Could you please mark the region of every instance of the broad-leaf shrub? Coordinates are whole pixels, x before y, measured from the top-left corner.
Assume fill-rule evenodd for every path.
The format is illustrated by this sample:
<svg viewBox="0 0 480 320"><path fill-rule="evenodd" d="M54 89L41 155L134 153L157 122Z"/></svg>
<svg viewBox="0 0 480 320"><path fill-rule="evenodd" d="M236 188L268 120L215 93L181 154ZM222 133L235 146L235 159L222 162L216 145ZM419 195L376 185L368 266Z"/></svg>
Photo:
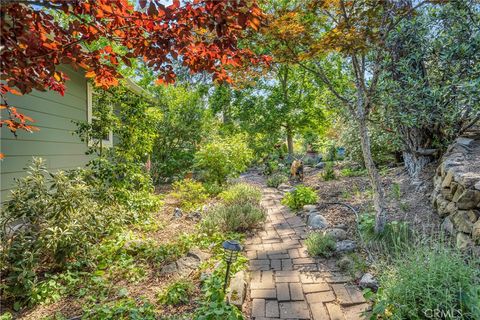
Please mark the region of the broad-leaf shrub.
<svg viewBox="0 0 480 320"><path fill-rule="evenodd" d="M301 209L304 205L317 203L318 197L316 193L312 188L302 185L297 185L293 191L286 193L284 197L281 202L287 206L291 209L296 210Z"/></svg>
<svg viewBox="0 0 480 320"><path fill-rule="evenodd" d="M208 194L202 183L189 179L173 182L173 188L172 195L177 201L180 208L187 211L191 211L196 209L204 203L208 198Z"/></svg>
<svg viewBox="0 0 480 320"><path fill-rule="evenodd" d="M226 302L225 295L223 291L224 280L223 279L223 273L215 272L205 280L202 286L202 297L200 301L200 307L196 310L193 320L240 320L244 319L240 310L235 306Z"/></svg>
<svg viewBox="0 0 480 320"><path fill-rule="evenodd" d="M375 295L367 294L374 301L373 314L372 318L385 318L398 320L409 319L422 319L429 318L429 315L442 314L441 318L450 319L480 319L480 278L479 259L466 264L464 256L457 251L443 246L432 247L423 245L404 251L395 258L392 265L387 268L383 268L379 278L381 287Z"/></svg>
<svg viewBox="0 0 480 320"><path fill-rule="evenodd" d="M95 306L91 309L85 308L82 319L99 319L112 320L116 319L149 320L154 320L158 318L155 311L155 306L145 299L124 298L122 299Z"/></svg>
<svg viewBox="0 0 480 320"><path fill-rule="evenodd" d="M227 205L232 205L236 204L241 205L249 203L253 205L258 205L260 202L262 194L261 189L248 183L238 183L231 186L226 190L219 194L219 196L223 203Z"/></svg>
<svg viewBox="0 0 480 320"><path fill-rule="evenodd" d="M288 181L288 177L284 174L280 173L275 173L267 178L267 182L266 183L268 187L270 187L277 188L279 185Z"/></svg>
<svg viewBox="0 0 480 320"><path fill-rule="evenodd" d="M195 156L196 166L201 172L205 181L210 182L215 182L219 184L224 184L228 178L235 177L247 169L253 157L253 153L248 147L242 135L238 135L224 138L217 138L211 142L202 145Z"/></svg>
<svg viewBox="0 0 480 320"><path fill-rule="evenodd" d="M82 170L49 173L41 159L34 159L26 177L18 180L9 200L5 204L0 217L2 245L0 253L3 291L5 298L15 297L20 299L32 296L32 304L43 290L36 287L44 272L52 269L59 270L64 269L67 262L76 259L86 259L92 246L105 236L115 232L123 225L136 220L121 202L115 201L116 194L107 189L99 188L91 185L84 180L86 173ZM156 204L148 203L149 208Z"/></svg>
<svg viewBox="0 0 480 320"><path fill-rule="evenodd" d="M158 298L160 303L168 305L177 305L184 304L188 303L195 288L192 282L188 280L184 279L179 280L174 282L170 284L159 294Z"/></svg>

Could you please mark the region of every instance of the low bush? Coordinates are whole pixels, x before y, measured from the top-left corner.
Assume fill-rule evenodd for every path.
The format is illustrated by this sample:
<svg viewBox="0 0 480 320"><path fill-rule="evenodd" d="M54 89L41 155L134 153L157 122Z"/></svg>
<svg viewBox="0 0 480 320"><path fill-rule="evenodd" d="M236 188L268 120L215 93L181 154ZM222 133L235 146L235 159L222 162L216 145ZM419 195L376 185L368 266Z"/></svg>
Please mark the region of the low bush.
<svg viewBox="0 0 480 320"><path fill-rule="evenodd" d="M178 202L179 207L186 211L191 211L196 209L204 203L208 198L208 194L202 183L189 179L173 182L173 188L172 195Z"/></svg>
<svg viewBox="0 0 480 320"><path fill-rule="evenodd" d="M334 172L333 162L327 162L326 164L323 172L322 175L323 180L326 181L334 180L336 179L335 170Z"/></svg>
<svg viewBox="0 0 480 320"><path fill-rule="evenodd" d="M404 251L395 258L392 265L387 268L383 268L383 273L379 277L381 287L376 294L366 294L374 301L373 318L404 319L417 319L434 318L451 319L480 319L480 277L479 260L469 263L465 263L465 257L457 251L436 245L436 247L423 245Z"/></svg>
<svg viewBox="0 0 480 320"><path fill-rule="evenodd" d="M402 221L391 221L386 223L384 231L381 233L375 233L375 215L373 214L368 213L360 215L359 226L359 230L362 234L366 242L374 243L388 249L402 250L404 247L409 246L412 242L413 235L412 231L407 223Z"/></svg>
<svg viewBox="0 0 480 320"><path fill-rule="evenodd" d="M288 181L288 177L285 175L280 173L276 173L268 177L267 182L266 182L268 187L270 187L277 188L279 185Z"/></svg>
<svg viewBox="0 0 480 320"><path fill-rule="evenodd" d="M246 170L253 158L253 154L245 142L242 135L235 136L224 138L218 138L211 142L202 145L195 155L195 166L200 170L204 180L208 182L215 182L221 185L225 183L228 178L236 177L241 173Z"/></svg>
<svg viewBox="0 0 480 320"><path fill-rule="evenodd" d="M261 189L250 184L246 183L238 183L231 186L221 193L219 195L220 198L225 205L240 205L247 204L258 205L261 199L262 194Z"/></svg>
<svg viewBox="0 0 480 320"><path fill-rule="evenodd" d="M58 298L51 292L63 292L55 280L39 281L46 277L45 273L65 270L68 264L75 261L88 261L94 246L107 236L116 233L125 225L142 219L160 204L159 198L145 191L136 191L122 190L129 197L117 202L118 190L112 192L101 187L89 178L89 173L84 170L75 170L67 172L48 172L43 161L35 158L28 170L28 176L18 180L9 200L4 204L0 218L2 247L0 249L0 255L3 295L5 299L15 299L18 304L28 303L32 304L52 301Z"/></svg>
<svg viewBox="0 0 480 320"><path fill-rule="evenodd" d="M264 209L256 205L249 203L244 204L234 204L228 205L224 204L220 204L214 207L208 214L203 225L210 226L207 228L211 230L216 227L225 232L239 232L251 230L257 227L265 220L266 216Z"/></svg>
<svg viewBox="0 0 480 320"><path fill-rule="evenodd" d="M318 197L316 193L312 188L302 185L297 185L293 191L287 193L282 200L282 204L286 205L291 209L296 210L301 209L304 205L317 203Z"/></svg>
<svg viewBox="0 0 480 320"><path fill-rule="evenodd" d="M244 319L240 310L235 306L226 302L225 295L223 291L223 283L224 285L223 275L218 272L213 274L204 281L202 288L202 296L200 300L200 307L197 309L193 318L195 320L240 320Z"/></svg>
<svg viewBox="0 0 480 320"><path fill-rule="evenodd" d="M210 196L216 196L224 190L224 186L216 182L206 182L203 184L205 189Z"/></svg>
<svg viewBox="0 0 480 320"><path fill-rule="evenodd" d="M341 176L346 177L353 177L364 176L367 174L366 169L359 169L347 168L343 168L345 169L341 169L340 172Z"/></svg>
<svg viewBox="0 0 480 320"><path fill-rule="evenodd" d="M305 241L309 255L313 257L316 256L320 256L329 257L333 255L336 245L335 239L329 235L325 235L315 232L310 233Z"/></svg>
<svg viewBox="0 0 480 320"><path fill-rule="evenodd" d="M176 305L185 304L189 302L190 298L193 293L194 289L194 284L190 281L185 279L181 279L172 283L165 288L164 291L159 294L158 298L160 303L168 305Z"/></svg>
<svg viewBox="0 0 480 320"><path fill-rule="evenodd" d="M5 297L22 297L29 296L34 289L38 279L37 271L47 268L63 268L69 258L86 256L91 244L97 242L98 238L112 232L126 221L126 212L121 206L102 206L94 200L94 196L88 186L80 177L63 172L49 173L42 160L36 159L29 168L27 176L17 181L17 185L13 190L10 198L3 208L0 223L5 228L1 234L3 245L0 252ZM9 229L17 224L17 231Z"/></svg>
<svg viewBox="0 0 480 320"><path fill-rule="evenodd" d="M82 317L82 319L100 319L104 320L127 319L134 319L153 320L157 319L154 305L143 299L124 298L124 299L119 300L97 305L90 309L86 308Z"/></svg>

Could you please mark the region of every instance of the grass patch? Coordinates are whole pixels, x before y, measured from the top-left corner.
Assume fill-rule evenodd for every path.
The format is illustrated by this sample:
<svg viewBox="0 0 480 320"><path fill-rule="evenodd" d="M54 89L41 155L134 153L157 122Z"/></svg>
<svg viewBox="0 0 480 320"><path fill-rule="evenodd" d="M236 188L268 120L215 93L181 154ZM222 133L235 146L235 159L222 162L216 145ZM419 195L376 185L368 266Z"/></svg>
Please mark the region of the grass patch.
<svg viewBox="0 0 480 320"><path fill-rule="evenodd" d="M381 233L375 233L375 214L367 213L360 216L359 229L367 243L371 243L379 245L385 249L392 249L401 250L406 247L407 247L412 243L413 233L408 224L402 221L392 221L386 223L384 231Z"/></svg>
<svg viewBox="0 0 480 320"><path fill-rule="evenodd" d="M367 174L367 173L366 169L359 169L345 168L340 170L340 175L344 177L351 177L366 176Z"/></svg>
<svg viewBox="0 0 480 320"><path fill-rule="evenodd" d="M309 255L313 257L316 256L321 256L328 257L332 256L335 250L336 243L334 238L328 234L324 235L316 232L311 232L305 241Z"/></svg>

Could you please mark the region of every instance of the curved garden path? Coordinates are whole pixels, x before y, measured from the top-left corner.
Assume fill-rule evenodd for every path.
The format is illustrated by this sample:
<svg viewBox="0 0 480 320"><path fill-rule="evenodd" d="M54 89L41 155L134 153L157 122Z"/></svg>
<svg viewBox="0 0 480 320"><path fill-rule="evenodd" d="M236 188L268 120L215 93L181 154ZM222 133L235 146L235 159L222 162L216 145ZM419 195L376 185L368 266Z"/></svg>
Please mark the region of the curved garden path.
<svg viewBox="0 0 480 320"><path fill-rule="evenodd" d="M255 174L247 174L242 177L244 181L259 185L263 188L262 204L267 212L267 219L264 226L264 230L247 239L245 248L249 261L250 282L249 289L249 296L251 309L250 319L281 319L348 320L363 319L360 313L368 306L359 288L349 282L353 279L341 273L336 265L336 259L312 258L307 254L304 240L308 233L308 229L303 220L280 203L284 193L276 189L265 187L262 178Z"/></svg>

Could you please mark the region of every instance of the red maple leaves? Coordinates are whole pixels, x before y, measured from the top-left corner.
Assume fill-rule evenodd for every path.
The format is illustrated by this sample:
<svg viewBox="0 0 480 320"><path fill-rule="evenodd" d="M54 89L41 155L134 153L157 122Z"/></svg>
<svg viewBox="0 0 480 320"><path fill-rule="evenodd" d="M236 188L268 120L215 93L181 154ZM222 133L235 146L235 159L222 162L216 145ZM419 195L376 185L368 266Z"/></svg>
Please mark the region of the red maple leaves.
<svg viewBox="0 0 480 320"><path fill-rule="evenodd" d="M239 47L238 43L247 28L258 29L263 15L256 3L251 0L198 0L181 2L176 0L166 7L161 0L141 0L137 9L126 0L50 0L46 1L34 1L34 7L23 1L9 1L1 5L0 65L2 106L8 110L10 119L0 120L0 126L7 125L11 131L28 128L25 122L31 120L27 117L22 119L6 102L4 93L17 89L22 95L35 89L40 91L51 90L64 94L66 75L56 69L58 65L67 64L77 69L84 69L88 78L92 78L97 86L107 87L118 84L119 74L116 69L120 61L129 66L132 59L140 58L159 75L158 83L171 83L176 79L172 64L179 63L193 72L208 72L213 74L214 79L229 81L227 69L248 63L268 62L268 58L255 56L250 50ZM96 49L100 40L104 40L111 44ZM113 51L112 45L122 49Z"/></svg>

